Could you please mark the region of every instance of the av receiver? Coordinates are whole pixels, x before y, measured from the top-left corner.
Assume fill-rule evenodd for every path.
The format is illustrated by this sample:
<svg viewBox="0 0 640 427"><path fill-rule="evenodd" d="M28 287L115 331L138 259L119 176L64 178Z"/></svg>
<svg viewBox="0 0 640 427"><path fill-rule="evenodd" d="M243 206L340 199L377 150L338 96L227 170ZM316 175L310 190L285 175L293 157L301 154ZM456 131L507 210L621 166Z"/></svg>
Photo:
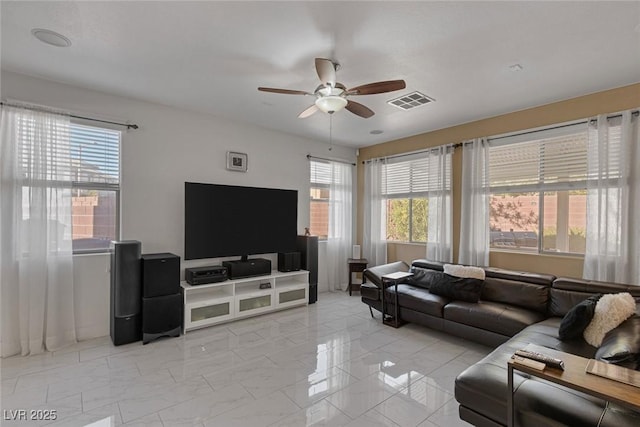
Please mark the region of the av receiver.
<svg viewBox="0 0 640 427"><path fill-rule="evenodd" d="M185 268L185 278L186 282L192 285L199 285L211 283L215 283L225 281L228 279L227 268L223 266L209 266L205 267Z"/></svg>
<svg viewBox="0 0 640 427"><path fill-rule="evenodd" d="M226 261L223 262L223 266L227 268L229 278L234 279L265 275L271 274L271 263L270 259L256 258L246 260Z"/></svg>

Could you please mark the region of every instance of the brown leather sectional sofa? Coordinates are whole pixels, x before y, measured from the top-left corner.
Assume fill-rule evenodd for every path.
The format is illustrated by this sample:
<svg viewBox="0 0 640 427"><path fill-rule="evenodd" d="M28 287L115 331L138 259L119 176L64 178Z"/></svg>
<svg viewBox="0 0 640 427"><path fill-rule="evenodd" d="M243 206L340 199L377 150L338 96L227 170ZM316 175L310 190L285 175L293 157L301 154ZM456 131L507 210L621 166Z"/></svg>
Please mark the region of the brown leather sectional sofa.
<svg viewBox="0 0 640 427"><path fill-rule="evenodd" d="M503 426L507 424L507 362L513 353L531 343L593 359L597 350L583 340L561 341L558 337L558 329L563 316L574 306L594 294L629 292L640 302L640 286L634 286L555 277L550 275L512 271L485 267L485 283L478 303L451 300L429 293L429 283L420 283L420 270L443 271L443 264L424 260L415 260L410 267L403 261L370 268L364 273L368 281L361 289L362 302L381 312L381 276L392 272L413 270L417 273L410 284L399 284L397 288L400 319L420 324L497 348L483 359L460 374L456 380L455 396L459 404L460 418L476 426ZM522 426L570 425L577 426L640 426L640 413L605 401L515 372L514 379L515 425ZM384 292L388 312L393 312L394 288L390 287Z"/></svg>

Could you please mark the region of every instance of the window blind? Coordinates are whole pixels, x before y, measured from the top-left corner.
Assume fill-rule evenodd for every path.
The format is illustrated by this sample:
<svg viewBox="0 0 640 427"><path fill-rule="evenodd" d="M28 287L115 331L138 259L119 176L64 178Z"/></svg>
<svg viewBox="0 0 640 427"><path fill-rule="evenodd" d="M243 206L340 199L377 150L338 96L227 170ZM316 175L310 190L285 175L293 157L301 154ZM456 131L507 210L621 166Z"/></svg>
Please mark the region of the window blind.
<svg viewBox="0 0 640 427"><path fill-rule="evenodd" d="M492 192L537 191L544 190L564 190L574 188L584 188L587 178L587 125L583 123L559 128L532 132L522 135L497 139L489 139L490 147L489 151L490 185Z"/></svg>
<svg viewBox="0 0 640 427"><path fill-rule="evenodd" d="M328 161L327 162L311 160L310 163L310 182L312 186L319 187L329 187L332 183L335 185L347 185L342 175L339 171L339 164Z"/></svg>
<svg viewBox="0 0 640 427"><path fill-rule="evenodd" d="M49 136L47 147L38 147L33 144L34 136L41 130L28 119L24 119L19 122L20 159L19 163L24 179L46 179L52 181L75 183L92 183L114 185L118 185L120 171L119 167L120 131L75 124L61 124L53 127L53 134ZM41 163L32 161L39 156L47 156L46 169L35 170L33 166Z"/></svg>
<svg viewBox="0 0 640 427"><path fill-rule="evenodd" d="M310 180L311 184L320 185L330 185L331 181L331 165L327 162L322 162L311 160L310 163Z"/></svg>
<svg viewBox="0 0 640 427"><path fill-rule="evenodd" d="M80 183L118 184L120 172L120 131L77 124L72 124L70 130L71 157L75 175L73 180Z"/></svg>
<svg viewBox="0 0 640 427"><path fill-rule="evenodd" d="M394 159L389 160L382 168L382 194L390 198L401 198L419 196L426 196L429 191L438 191L449 190L451 187L451 156L450 152L446 157L444 174L440 175L430 172L439 169L437 164L440 160L440 156L430 156L428 152L410 156L407 160L407 156L403 156L402 160Z"/></svg>

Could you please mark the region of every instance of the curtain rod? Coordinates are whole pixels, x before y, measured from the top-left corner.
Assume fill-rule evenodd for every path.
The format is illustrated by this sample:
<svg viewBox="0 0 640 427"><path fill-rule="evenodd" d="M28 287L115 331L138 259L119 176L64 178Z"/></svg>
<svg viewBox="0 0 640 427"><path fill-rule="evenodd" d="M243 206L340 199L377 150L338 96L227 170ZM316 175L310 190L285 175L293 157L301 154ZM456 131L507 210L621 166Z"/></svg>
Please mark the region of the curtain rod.
<svg viewBox="0 0 640 427"><path fill-rule="evenodd" d="M390 159L407 156L424 153L430 152L439 147L450 147L454 148L459 144L454 144L448 143L450 144L445 144L438 146L428 148L409 152L396 154L382 157L382 158L386 159ZM369 160L363 160L361 164L365 164L370 162L374 159L367 159Z"/></svg>
<svg viewBox="0 0 640 427"><path fill-rule="evenodd" d="M80 116L72 114L68 114L69 117L79 119L109 124L126 127L128 129L138 129L139 127L138 125L134 124L121 123L93 118L84 116ZM42 112L48 112L48 109L31 106L26 106L4 102L0 102L0 106L8 106L30 110Z"/></svg>
<svg viewBox="0 0 640 427"><path fill-rule="evenodd" d="M573 126L581 124L593 123L597 122L597 119L593 118L575 121L570 123L553 126L540 128L533 130L528 131L505 134L500 136L492 137L487 137L486 140L497 140L511 137L524 135L536 133L542 131L556 129L560 129L566 127ZM468 143L470 143L467 141L463 142L454 144L454 148L458 148ZM610 119L622 117L622 114L616 114L605 117L608 119ZM631 111L632 116L640 116L640 110Z"/></svg>
<svg viewBox="0 0 640 427"><path fill-rule="evenodd" d="M337 162L347 164L354 166L357 164L355 163L340 159L318 157L310 155L305 156L310 160L313 159L321 160L326 161Z"/></svg>

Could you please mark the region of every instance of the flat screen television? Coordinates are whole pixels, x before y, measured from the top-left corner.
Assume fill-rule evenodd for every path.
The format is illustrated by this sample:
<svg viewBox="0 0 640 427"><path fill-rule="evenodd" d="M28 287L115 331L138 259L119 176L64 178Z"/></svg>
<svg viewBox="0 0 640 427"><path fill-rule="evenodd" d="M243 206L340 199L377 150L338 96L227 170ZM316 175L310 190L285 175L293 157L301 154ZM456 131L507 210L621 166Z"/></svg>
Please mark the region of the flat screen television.
<svg viewBox="0 0 640 427"><path fill-rule="evenodd" d="M298 196L297 190L276 189L223 185L185 182L185 260L237 256L245 257L249 255L283 252L292 252L296 250Z"/></svg>

